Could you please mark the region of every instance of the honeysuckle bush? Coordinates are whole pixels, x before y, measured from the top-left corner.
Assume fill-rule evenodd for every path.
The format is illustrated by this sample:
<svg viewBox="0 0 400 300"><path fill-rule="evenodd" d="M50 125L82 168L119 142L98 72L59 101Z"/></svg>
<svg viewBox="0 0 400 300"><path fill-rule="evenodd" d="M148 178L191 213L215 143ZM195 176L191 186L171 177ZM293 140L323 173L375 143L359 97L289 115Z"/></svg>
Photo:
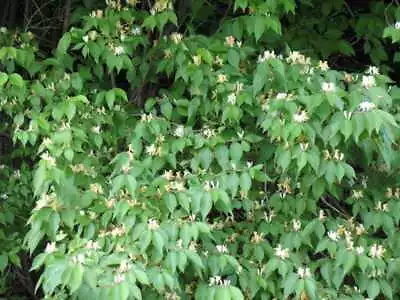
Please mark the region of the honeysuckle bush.
<svg viewBox="0 0 400 300"><path fill-rule="evenodd" d="M216 34L205 36L163 31L179 24L171 1L157 1L150 12L135 9L136 2L107 1L107 9L95 11L84 18L82 27L76 27L65 33L52 57L39 59L32 41L7 45L0 50L2 71L0 75L1 113L12 121L7 125L20 156L35 167L24 167L17 180L1 183L9 188L15 202L26 209L34 201L28 222L29 230L24 239L2 253L0 267L7 265L23 245L33 257L32 271L40 273L38 285L46 299L394 299L400 295L399 222L400 215L399 148L399 88L375 66L358 73L350 74L330 69L327 62L313 60L296 51L276 52L256 42L271 29L279 33L279 15L291 10L292 1L275 1L272 6L261 1L235 1L235 8L249 13L229 21ZM135 88L149 82L158 87L156 97L147 98L143 108L138 108L114 82L121 75ZM250 25L239 36L235 34L239 21ZM8 178L13 171L11 164L4 169ZM2 242L10 238L9 234L0 237ZM21 240L24 234L22 229L17 236ZM12 217L5 221L14 224Z"/></svg>

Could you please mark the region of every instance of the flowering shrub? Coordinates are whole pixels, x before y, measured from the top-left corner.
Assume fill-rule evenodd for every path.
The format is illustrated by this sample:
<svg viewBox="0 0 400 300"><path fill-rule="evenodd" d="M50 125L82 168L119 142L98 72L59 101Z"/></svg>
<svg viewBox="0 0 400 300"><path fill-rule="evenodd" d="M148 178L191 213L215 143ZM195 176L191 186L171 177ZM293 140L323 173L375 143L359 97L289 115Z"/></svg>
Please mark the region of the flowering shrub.
<svg viewBox="0 0 400 300"><path fill-rule="evenodd" d="M157 1L150 12L135 9L136 1L128 1L127 5L109 0L105 9L95 11L85 18L82 28L73 28L62 37L53 56L42 60L36 57L33 46L10 45L0 50L3 71L0 75L1 113L11 120L14 142L28 152L21 154L35 165L32 182L33 197L28 191L11 190L17 196L34 200L24 245L35 258L31 268L41 274L38 284L47 299L363 299L396 299L400 294L400 244L399 227L400 211L399 152L399 88L376 67L352 74L329 69L327 61L315 61L296 51L277 53L272 49L264 49L256 42L269 29L280 32L279 15L294 9L293 1L276 1L272 8L262 1L235 1L235 8L250 12L238 19L250 25L240 38L233 33L236 23L209 37L162 31L178 23L171 1ZM157 85L156 96L147 98L143 108L136 107L114 80L122 74L137 89ZM30 186L30 172L26 170L21 186ZM8 264L1 254L0 269ZM254 14L253 4L262 14ZM32 55L24 59L26 50Z"/></svg>

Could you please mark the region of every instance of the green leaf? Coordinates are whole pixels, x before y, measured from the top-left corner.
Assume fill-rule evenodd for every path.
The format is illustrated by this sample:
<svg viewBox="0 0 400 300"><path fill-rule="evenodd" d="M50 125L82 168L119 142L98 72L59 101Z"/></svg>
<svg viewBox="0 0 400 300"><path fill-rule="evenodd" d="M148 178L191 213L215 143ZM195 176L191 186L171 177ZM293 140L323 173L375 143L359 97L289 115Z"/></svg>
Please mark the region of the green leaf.
<svg viewBox="0 0 400 300"><path fill-rule="evenodd" d="M47 257L47 253L41 253L35 257L30 270L31 271L39 269L44 263ZM1 257L0 260L1 262ZM0 270L1 272L1 267Z"/></svg>
<svg viewBox="0 0 400 300"><path fill-rule="evenodd" d="M243 152L242 146L238 143L232 143L230 147L230 154L231 158L236 164L240 162L241 158L242 158Z"/></svg>
<svg viewBox="0 0 400 300"><path fill-rule="evenodd" d="M136 193L137 182L136 181L135 177L130 175L126 175L125 178L124 183L129 192L131 196L131 197L135 197Z"/></svg>
<svg viewBox="0 0 400 300"><path fill-rule="evenodd" d="M230 300L231 298L231 293L229 288L227 287L216 287L215 295L214 296L214 300Z"/></svg>
<svg viewBox="0 0 400 300"><path fill-rule="evenodd" d="M33 180L34 192L35 195L39 195L40 194L44 184L46 178L47 172L45 165L41 164L37 169Z"/></svg>
<svg viewBox="0 0 400 300"><path fill-rule="evenodd" d="M82 265L78 264L77 264L73 266L72 269L71 275L69 279L68 284L71 293L75 292L80 286L82 282L84 272L84 268Z"/></svg>
<svg viewBox="0 0 400 300"><path fill-rule="evenodd" d="M164 195L163 199L168 209L171 213L175 210L177 206L177 202L175 194L169 193L165 195Z"/></svg>
<svg viewBox="0 0 400 300"><path fill-rule="evenodd" d="M69 101L65 107L65 108L64 112L70 122L71 120L75 115L76 113L76 108L75 104L70 101L70 103Z"/></svg>
<svg viewBox="0 0 400 300"><path fill-rule="evenodd" d="M232 300L244 300L244 297L241 291L236 287L232 286L228 289L230 289L230 296Z"/></svg>
<svg viewBox="0 0 400 300"><path fill-rule="evenodd" d="M153 246L157 249L157 251L161 253L163 252L164 244L164 239L160 232L154 231L152 237L152 242Z"/></svg>
<svg viewBox="0 0 400 300"><path fill-rule="evenodd" d="M283 287L284 285L284 298L286 299L294 292L296 285L297 281L299 280L297 275L293 273L289 275L284 282Z"/></svg>
<svg viewBox="0 0 400 300"><path fill-rule="evenodd" d="M342 53L346 55L351 56L355 55L355 52L352 46L348 41L344 40L340 40L338 44L337 43L338 50Z"/></svg>
<svg viewBox="0 0 400 300"><path fill-rule="evenodd" d="M64 155L67 160L71 162L73 160L74 154L73 150L69 148L64 150Z"/></svg>
<svg viewBox="0 0 400 300"><path fill-rule="evenodd" d="M110 194L111 197L115 195L124 185L125 180L125 176L124 175L120 175L112 179L112 188Z"/></svg>
<svg viewBox="0 0 400 300"><path fill-rule="evenodd" d="M330 185L334 183L335 182L336 174L336 167L334 162L333 161L329 161L327 164L327 165L325 173L325 178Z"/></svg>
<svg viewBox="0 0 400 300"><path fill-rule="evenodd" d="M250 190L252 182L251 179L250 175L247 173L242 173L240 177L240 186L242 191L246 193Z"/></svg>
<svg viewBox="0 0 400 300"><path fill-rule="evenodd" d="M9 80L12 85L22 88L25 84L24 80L21 75L15 73L10 75L9 76Z"/></svg>
<svg viewBox="0 0 400 300"><path fill-rule="evenodd" d="M240 56L238 52L234 49L232 47L228 52L228 61L230 65L236 68L239 68L240 60Z"/></svg>
<svg viewBox="0 0 400 300"><path fill-rule="evenodd" d="M59 41L58 44L57 49L57 53L60 55L65 55L71 43L71 34L68 32L66 32Z"/></svg>
<svg viewBox="0 0 400 300"><path fill-rule="evenodd" d="M340 130L344 136L346 141L351 135L352 133L352 121L350 120L345 119L342 123L340 129Z"/></svg>
<svg viewBox="0 0 400 300"><path fill-rule="evenodd" d="M130 291L134 298L138 300L142 300L142 296L141 291L137 286L138 285L131 285L130 287Z"/></svg>
<svg viewBox="0 0 400 300"><path fill-rule="evenodd" d="M4 85L8 80L8 75L6 73L0 72L0 87L4 86Z"/></svg>
<svg viewBox="0 0 400 300"><path fill-rule="evenodd" d="M146 231L142 232L140 239L140 244L139 242L140 247L140 251L141 253L145 252L148 247L149 246L152 239L152 235L150 230L144 230Z"/></svg>
<svg viewBox="0 0 400 300"><path fill-rule="evenodd" d="M150 284L150 280L149 280L148 276L145 271L137 267L136 267L132 269L137 279L141 284L148 285Z"/></svg>
<svg viewBox="0 0 400 300"><path fill-rule="evenodd" d="M370 280L368 285L367 288L367 293L369 298L374 299L379 295L380 291L380 286L378 281L374 279L375 280Z"/></svg>
<svg viewBox="0 0 400 300"><path fill-rule="evenodd" d="M393 289L389 283L386 280L382 279L384 280L379 280L380 286L381 289L383 294L388 298L386 299L393 299Z"/></svg>
<svg viewBox="0 0 400 300"><path fill-rule="evenodd" d="M305 279L305 289L307 293L307 294L310 298L311 299L318 299L316 288L316 284L315 280L311 279Z"/></svg>
<svg viewBox="0 0 400 300"><path fill-rule="evenodd" d="M0 255L0 272L3 272L7 266L8 264L8 257L7 253L2 253L4 254Z"/></svg>
<svg viewBox="0 0 400 300"><path fill-rule="evenodd" d="M291 161L291 155L290 151L284 151L280 153L279 154L278 158L278 162L279 166L283 169L284 172L289 166Z"/></svg>
<svg viewBox="0 0 400 300"><path fill-rule="evenodd" d="M210 149L208 148L203 148L199 153L199 157L200 163L204 169L209 169L210 166L213 159L213 155Z"/></svg>
<svg viewBox="0 0 400 300"><path fill-rule="evenodd" d="M206 192L203 195L201 202L201 214L203 219L207 219L206 218L208 214L211 210L213 202L212 203L212 199L210 193Z"/></svg>
<svg viewBox="0 0 400 300"><path fill-rule="evenodd" d="M226 169L228 167L229 161L229 149L224 145L219 145L216 149L216 159L218 163L221 167L222 169Z"/></svg>
<svg viewBox="0 0 400 300"><path fill-rule="evenodd" d="M161 104L161 111L164 116L168 119L171 119L172 113L172 107L171 103L167 102L165 102Z"/></svg>
<svg viewBox="0 0 400 300"><path fill-rule="evenodd" d="M255 96L262 90L264 86L267 81L268 75L268 68L266 63L259 63L257 66L256 72L253 79L253 96Z"/></svg>
<svg viewBox="0 0 400 300"><path fill-rule="evenodd" d="M346 258L343 266L345 275L346 274L349 273L354 266L356 262L356 255L354 253L347 251L345 258L346 256Z"/></svg>
<svg viewBox="0 0 400 300"><path fill-rule="evenodd" d="M266 27L265 21L265 17L263 16L257 16L255 17L254 30L254 35L257 42L261 37L265 31Z"/></svg>
<svg viewBox="0 0 400 300"><path fill-rule="evenodd" d="M113 107L115 100L116 99L114 90L109 90L106 94L105 99L107 104L110 109Z"/></svg>

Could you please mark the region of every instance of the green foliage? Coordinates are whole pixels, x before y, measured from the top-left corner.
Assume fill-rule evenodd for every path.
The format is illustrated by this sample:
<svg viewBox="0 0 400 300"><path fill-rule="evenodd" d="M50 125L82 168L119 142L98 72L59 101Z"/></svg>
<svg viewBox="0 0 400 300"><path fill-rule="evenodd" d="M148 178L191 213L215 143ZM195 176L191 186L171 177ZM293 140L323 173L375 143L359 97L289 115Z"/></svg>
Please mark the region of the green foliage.
<svg viewBox="0 0 400 300"><path fill-rule="evenodd" d="M171 28L179 28L179 12L170 1L157 1L150 10L140 9L134 0L123 6L119 1L107 1L108 7L85 16L82 27L74 27L64 34L53 54L43 59L36 57L34 45L6 45L0 49L1 72L0 77L0 116L8 120L3 129L11 132L15 147L10 156L27 162L15 176L11 176L14 160L0 170L6 192L0 213L0 222L7 227L0 230L0 241L15 240L0 249L0 272L8 269L8 261L19 266L18 255L22 246L34 257L31 270L41 274L37 285L48 299L348 299L380 298L395 299L400 295L399 269L400 261L399 225L400 215L399 89L388 76L375 67L352 74L330 69L328 64L289 50L278 54L262 46L268 38L282 34L282 39L291 45L287 29L282 30L281 19L295 12L295 1L238 1L228 7L233 11L216 32L207 36L174 32ZM157 86L156 96L147 99L143 108L135 106L114 80L122 75L136 90ZM396 42L396 24L371 35L390 37ZM339 39L335 45L347 56L353 53L351 46ZM17 220L19 211L27 211L22 219L30 224L27 234ZM321 9L326 15L345 4L330 5L328 0ZM195 17L186 27L196 26ZM31 58L20 59L29 51Z"/></svg>

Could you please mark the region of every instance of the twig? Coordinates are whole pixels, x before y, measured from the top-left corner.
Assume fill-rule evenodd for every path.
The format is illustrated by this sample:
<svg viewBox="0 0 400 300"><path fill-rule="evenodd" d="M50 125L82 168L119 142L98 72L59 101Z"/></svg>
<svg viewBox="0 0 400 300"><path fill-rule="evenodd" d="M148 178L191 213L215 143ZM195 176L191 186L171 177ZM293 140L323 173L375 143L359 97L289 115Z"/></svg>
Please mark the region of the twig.
<svg viewBox="0 0 400 300"><path fill-rule="evenodd" d="M24 30L27 31L28 23L30 11L31 4L31 0L25 0L24 13Z"/></svg>
<svg viewBox="0 0 400 300"><path fill-rule="evenodd" d="M71 8L71 4L72 0L67 0L65 4L64 18L63 29L63 33L64 33L68 30L70 15Z"/></svg>
<svg viewBox="0 0 400 300"><path fill-rule="evenodd" d="M325 197L321 197L322 202L328 206L332 209L336 211L337 213L341 215L347 219L351 218L344 212L340 210L334 206L325 199Z"/></svg>
<svg viewBox="0 0 400 300"><path fill-rule="evenodd" d="M344 1L344 4L346 8L350 14L352 18L354 18L354 14L350 7L346 1Z"/></svg>

